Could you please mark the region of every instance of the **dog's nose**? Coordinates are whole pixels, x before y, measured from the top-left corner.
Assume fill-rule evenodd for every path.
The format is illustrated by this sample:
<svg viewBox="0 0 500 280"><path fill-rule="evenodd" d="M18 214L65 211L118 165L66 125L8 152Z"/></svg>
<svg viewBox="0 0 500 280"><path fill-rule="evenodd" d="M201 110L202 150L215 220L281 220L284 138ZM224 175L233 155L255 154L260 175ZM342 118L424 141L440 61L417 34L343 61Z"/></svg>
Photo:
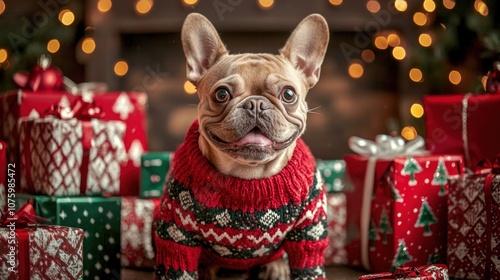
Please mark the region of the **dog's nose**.
<svg viewBox="0 0 500 280"><path fill-rule="evenodd" d="M261 112L270 108L270 106L269 101L266 100L262 98L250 98L245 101L242 107L252 116L256 116L260 114Z"/></svg>

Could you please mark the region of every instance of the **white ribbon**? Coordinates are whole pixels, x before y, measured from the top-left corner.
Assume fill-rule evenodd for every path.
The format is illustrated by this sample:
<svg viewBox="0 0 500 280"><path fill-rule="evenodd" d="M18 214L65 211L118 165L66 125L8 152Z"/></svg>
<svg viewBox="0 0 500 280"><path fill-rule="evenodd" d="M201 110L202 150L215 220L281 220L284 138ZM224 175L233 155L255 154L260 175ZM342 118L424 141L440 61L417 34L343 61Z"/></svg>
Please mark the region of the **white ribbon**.
<svg viewBox="0 0 500 280"><path fill-rule="evenodd" d="M368 157L364 183L364 190L362 198L362 205L360 222L361 242L361 263L365 269L370 270L369 257L369 227L371 212L371 201L374 188L375 170L377 159L393 159L398 156L406 156L424 154L428 152L423 149L425 142L423 138L419 136L412 140L407 142L401 137L394 137L387 135L377 135L375 141L373 141L354 136L349 139L349 147L355 152L361 155Z"/></svg>
<svg viewBox="0 0 500 280"><path fill-rule="evenodd" d="M473 95L469 93L464 96L462 103L462 139L464 147L464 153L466 164L471 167L471 158L470 154L468 137L467 122L467 113L469 105L468 99Z"/></svg>

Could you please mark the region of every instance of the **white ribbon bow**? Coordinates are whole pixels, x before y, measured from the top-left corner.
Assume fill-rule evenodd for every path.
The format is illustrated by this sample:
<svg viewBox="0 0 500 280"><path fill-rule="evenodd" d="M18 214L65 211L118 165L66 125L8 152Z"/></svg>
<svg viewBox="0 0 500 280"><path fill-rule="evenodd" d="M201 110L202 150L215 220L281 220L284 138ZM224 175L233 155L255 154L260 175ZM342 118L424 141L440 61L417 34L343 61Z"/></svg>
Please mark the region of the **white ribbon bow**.
<svg viewBox="0 0 500 280"><path fill-rule="evenodd" d="M400 136L394 137L387 135L377 135L374 141L369 140L354 136L349 138L349 147L355 152L364 156L375 156L378 158L392 158L398 156L416 154L420 154L424 152L422 149L425 143L424 139L420 136L417 137L407 142Z"/></svg>

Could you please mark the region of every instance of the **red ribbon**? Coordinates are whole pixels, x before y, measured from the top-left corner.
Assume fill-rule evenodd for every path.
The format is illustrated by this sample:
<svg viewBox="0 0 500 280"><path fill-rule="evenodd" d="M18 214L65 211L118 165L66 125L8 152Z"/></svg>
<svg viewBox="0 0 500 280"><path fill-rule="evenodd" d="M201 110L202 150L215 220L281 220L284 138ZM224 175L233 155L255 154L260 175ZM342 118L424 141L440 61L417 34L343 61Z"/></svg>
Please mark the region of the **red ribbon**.
<svg viewBox="0 0 500 280"><path fill-rule="evenodd" d="M32 205L27 203L15 212L11 211L7 211L0 219L0 226L6 227L9 226L13 226L16 228L24 228L28 226L41 224L42 223L51 222L51 220L43 217L37 216L34 209Z"/></svg>
<svg viewBox="0 0 500 280"><path fill-rule="evenodd" d="M30 279L30 267L29 262L25 261L30 259L29 252L30 248L29 243L29 231L25 228L32 225L36 225L47 222L51 222L50 220L36 215L33 206L27 203L15 212L9 210L0 218L0 227L8 227L10 231L14 231L17 233L18 241L18 250L19 270L19 279Z"/></svg>
<svg viewBox="0 0 500 280"><path fill-rule="evenodd" d="M498 154L495 159L493 163L488 159L484 159L478 162L478 163L476 167L476 174L479 174L492 173L496 175L500 174L500 154Z"/></svg>

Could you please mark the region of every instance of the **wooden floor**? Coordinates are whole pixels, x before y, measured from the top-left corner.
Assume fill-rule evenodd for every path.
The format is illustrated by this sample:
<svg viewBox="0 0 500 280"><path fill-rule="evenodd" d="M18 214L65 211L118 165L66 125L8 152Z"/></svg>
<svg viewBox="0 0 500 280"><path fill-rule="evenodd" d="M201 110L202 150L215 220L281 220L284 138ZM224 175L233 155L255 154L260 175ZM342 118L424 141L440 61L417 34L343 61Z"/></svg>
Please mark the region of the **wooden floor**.
<svg viewBox="0 0 500 280"><path fill-rule="evenodd" d="M357 280L359 276L364 275L369 273L344 267L327 267L327 279L342 280ZM132 280L153 279L153 271L144 271L128 269L122 269L122 275L121 280ZM219 280L237 280L244 279L236 277L234 278L222 278Z"/></svg>

